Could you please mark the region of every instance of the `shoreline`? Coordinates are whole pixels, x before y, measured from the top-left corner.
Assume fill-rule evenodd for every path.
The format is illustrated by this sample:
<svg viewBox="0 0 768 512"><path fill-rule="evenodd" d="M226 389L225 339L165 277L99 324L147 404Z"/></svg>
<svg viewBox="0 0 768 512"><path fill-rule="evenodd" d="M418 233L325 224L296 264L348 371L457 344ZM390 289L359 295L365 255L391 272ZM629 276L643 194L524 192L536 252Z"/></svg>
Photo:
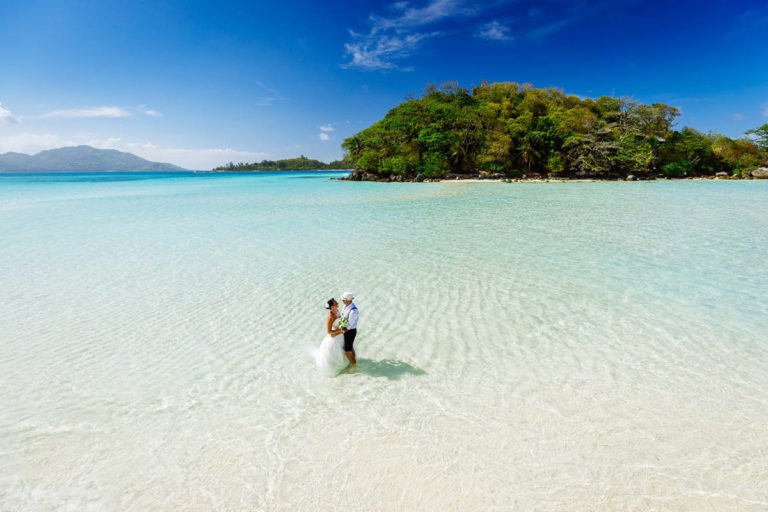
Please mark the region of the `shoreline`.
<svg viewBox="0 0 768 512"><path fill-rule="evenodd" d="M631 180L623 179L600 179L596 178L568 179L546 178L525 178L503 179L487 179L469 178L443 179L429 180L429 182L448 183L580 183L603 182L643 182L666 181L759 181L762 179L750 177L746 178L738 177L729 177L725 178L715 177L689 177L687 178L658 178L636 179ZM428 183L428 180L423 181Z"/></svg>
<svg viewBox="0 0 768 512"><path fill-rule="evenodd" d="M746 175L737 174L733 175L724 175L724 173L708 176L666 177L657 176L653 177L632 175L622 178L581 177L577 178L533 177L503 178L498 176L483 178L475 176L464 177L458 176L453 177L421 178L406 177L401 175L379 176L367 173L362 175L354 170L345 169L333 170L296 170L292 169L276 170L236 170L188 171L190 172L206 174L246 174L296 172L306 172L310 173L319 172L349 172L349 176L330 178L339 181L359 181L393 183L516 183L573 183L640 181L713 181L721 180L728 181L744 181L768 179L768 168L759 168Z"/></svg>
<svg viewBox="0 0 768 512"><path fill-rule="evenodd" d="M190 171L197 173L227 173L231 174L244 173L282 172L353 172L353 169L278 169L234 170L218 169L216 170L206 170Z"/></svg>
<svg viewBox="0 0 768 512"><path fill-rule="evenodd" d="M497 178L479 179L481 178L440 178L419 180L394 180L387 178L372 180L358 180L361 181L387 183L444 183L449 184L453 183L457 184L476 183L581 183L604 182L645 182L668 181L762 181L764 178L733 176L723 177L702 177L669 178L617 179L583 178L566 179L562 178L509 178L505 179ZM359 181L341 177L343 178L330 178L339 181Z"/></svg>
<svg viewBox="0 0 768 512"><path fill-rule="evenodd" d="M768 167L761 166L755 169L736 173L717 172L710 175L697 174L693 175L670 176L657 172L620 175L616 173L609 175L596 175L585 171L569 172L570 176L559 176L554 173L542 173L534 172L520 173L515 177L506 176L502 173L473 172L467 173L447 173L443 176L429 177L422 174L381 174L357 169L350 172L348 176L338 179L348 181L397 182L458 182L462 183L485 182L579 182L602 181L645 181L668 180L737 180L768 179Z"/></svg>

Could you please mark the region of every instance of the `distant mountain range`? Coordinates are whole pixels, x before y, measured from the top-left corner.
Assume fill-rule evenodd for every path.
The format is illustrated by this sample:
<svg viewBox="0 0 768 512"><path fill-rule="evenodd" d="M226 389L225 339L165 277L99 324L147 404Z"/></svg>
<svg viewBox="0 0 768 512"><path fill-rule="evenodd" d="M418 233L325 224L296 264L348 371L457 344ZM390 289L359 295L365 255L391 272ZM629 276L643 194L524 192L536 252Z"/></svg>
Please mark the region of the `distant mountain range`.
<svg viewBox="0 0 768 512"><path fill-rule="evenodd" d="M171 164L148 161L132 154L110 149L99 149L84 145L73 147L66 147L42 151L34 155L11 152L0 155L0 172L117 172L160 171L184 171L185 169Z"/></svg>

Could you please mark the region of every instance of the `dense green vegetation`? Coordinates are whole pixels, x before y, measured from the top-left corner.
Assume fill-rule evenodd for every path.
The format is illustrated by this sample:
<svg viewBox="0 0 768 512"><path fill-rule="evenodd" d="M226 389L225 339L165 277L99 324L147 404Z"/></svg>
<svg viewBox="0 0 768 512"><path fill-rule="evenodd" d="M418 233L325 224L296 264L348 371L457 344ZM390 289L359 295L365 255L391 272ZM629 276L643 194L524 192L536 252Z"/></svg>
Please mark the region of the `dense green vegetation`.
<svg viewBox="0 0 768 512"><path fill-rule="evenodd" d="M515 83L484 83L470 91L450 82L438 87L431 84L420 98L411 96L370 127L345 140L342 145L355 168L375 176L438 177L451 173L468 174L488 173L513 177L544 175L560 177L622 178L630 174L640 177L666 176L673 177L744 173L768 162L768 124L751 132L756 141L745 138L735 140L716 133L702 133L692 128L672 129L679 109L660 103L646 105L629 98L602 97L582 99L555 89L539 89Z"/></svg>
<svg viewBox="0 0 768 512"><path fill-rule="evenodd" d="M293 170L330 170L349 169L353 168L353 163L346 160L339 160L333 161L327 164L321 161L308 158L302 155L296 158L273 161L269 160L264 160L260 162L234 164L233 162L213 169L215 171L270 171Z"/></svg>

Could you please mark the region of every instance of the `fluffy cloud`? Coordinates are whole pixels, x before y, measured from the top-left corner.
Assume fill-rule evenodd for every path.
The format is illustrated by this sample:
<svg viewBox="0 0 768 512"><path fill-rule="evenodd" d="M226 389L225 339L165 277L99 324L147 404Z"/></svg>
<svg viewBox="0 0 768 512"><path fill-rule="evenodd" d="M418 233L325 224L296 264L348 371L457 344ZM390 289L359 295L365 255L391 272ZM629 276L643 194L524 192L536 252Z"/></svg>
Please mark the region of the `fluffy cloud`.
<svg viewBox="0 0 768 512"><path fill-rule="evenodd" d="M94 118L98 117L117 118L121 118L132 117L134 113L139 113L153 117L162 117L162 114L156 110L148 108L142 105L136 108L132 108L128 109L114 106L108 106L55 110L40 115L32 116L24 116L28 119L78 118ZM0 102L0 123L19 123L20 119L2 106Z"/></svg>
<svg viewBox="0 0 768 512"><path fill-rule="evenodd" d="M266 152L246 151L229 148L206 148L196 149L165 147L149 142L136 142L126 141L120 138L97 138L87 135L75 135L67 137L51 134L22 133L9 136L0 137L0 153L4 153L9 151L33 154L43 150L68 146L87 145L102 149L112 149L132 153L148 160L171 163L188 169L205 170L233 161L238 162L257 161L272 157Z"/></svg>
<svg viewBox="0 0 768 512"><path fill-rule="evenodd" d="M515 4L517 0L495 0L488 2L470 2L466 0L424 0L414 7L413 2L399 1L387 6L388 15L371 15L368 19L368 31L358 32L350 29L351 40L345 43L345 55L349 60L341 66L367 71L396 70L408 71L413 68L399 66L396 61L412 56L429 40L438 36L447 37L460 37L465 31L466 19L485 17L486 22L476 31L475 36L493 41L508 41L513 39L509 26L495 20L489 20L488 15ZM520 28L516 30L515 38L526 39L541 39L566 28L589 17L596 17L606 10L614 8L616 3L605 0L590 2L578 1L561 3L556 9L545 12L543 8L535 6L528 9L528 23L518 24Z"/></svg>
<svg viewBox="0 0 768 512"><path fill-rule="evenodd" d="M485 39L499 41L507 41L512 39L509 28L501 24L498 21L494 20L481 26L477 34L478 37Z"/></svg>
<svg viewBox="0 0 768 512"><path fill-rule="evenodd" d="M2 107L2 103L0 103L0 124L15 124L21 122L18 118L12 114L12 112Z"/></svg>
<svg viewBox="0 0 768 512"><path fill-rule="evenodd" d="M401 13L399 16L389 18L385 17L371 16L373 23L373 32L385 31L390 29L401 30L409 27L420 26L432 23L455 16L473 14L476 10L465 6L463 1L459 0L432 0L422 7L409 7L408 2L398 2L392 5L392 9Z"/></svg>
<svg viewBox="0 0 768 512"><path fill-rule="evenodd" d="M330 132L334 131L334 130L333 126L329 123L327 124L319 127L320 131L319 135L318 133L318 138L322 141L327 141L331 138L328 132Z"/></svg>
<svg viewBox="0 0 768 512"><path fill-rule="evenodd" d="M56 110L34 117L39 119L52 118L78 118L101 117L122 118L131 116L130 112L124 108L111 106L75 109Z"/></svg>
<svg viewBox="0 0 768 512"><path fill-rule="evenodd" d="M271 157L268 153L262 152L246 151L229 148L205 148L195 149L164 147L148 142L133 142L123 141L118 138L103 140L93 140L89 145L104 149L115 149L132 153L148 160L171 163L189 169L204 170L225 164L230 161L239 162L249 162L258 161Z"/></svg>
<svg viewBox="0 0 768 512"><path fill-rule="evenodd" d="M745 117L743 113L735 113L731 116L733 120L738 121L742 121L746 118Z"/></svg>
<svg viewBox="0 0 768 512"><path fill-rule="evenodd" d="M457 17L475 15L477 9L467 6L463 0L429 0L425 5L412 8L408 2L398 1L388 8L398 14L389 17L373 15L369 18L371 26L367 35L349 31L354 40L345 44L345 54L351 59L343 67L365 70L378 70L399 69L393 60L406 58L416 52L425 41L441 34L437 31L419 32L419 28Z"/></svg>
<svg viewBox="0 0 768 512"><path fill-rule="evenodd" d="M764 102L761 106L762 110L761 113L763 116L768 117L768 101L766 102Z"/></svg>
<svg viewBox="0 0 768 512"><path fill-rule="evenodd" d="M59 147L77 145L78 143L71 139L67 138L63 138L57 135L47 134L43 134L21 133L0 137L0 154L7 152L15 152L33 154L46 149L51 149Z"/></svg>
<svg viewBox="0 0 768 512"><path fill-rule="evenodd" d="M346 54L352 58L344 67L354 67L364 70L379 70L394 69L398 67L390 60L408 57L416 51L424 40L437 36L438 32L409 34L405 36L363 36L361 41L345 44Z"/></svg>

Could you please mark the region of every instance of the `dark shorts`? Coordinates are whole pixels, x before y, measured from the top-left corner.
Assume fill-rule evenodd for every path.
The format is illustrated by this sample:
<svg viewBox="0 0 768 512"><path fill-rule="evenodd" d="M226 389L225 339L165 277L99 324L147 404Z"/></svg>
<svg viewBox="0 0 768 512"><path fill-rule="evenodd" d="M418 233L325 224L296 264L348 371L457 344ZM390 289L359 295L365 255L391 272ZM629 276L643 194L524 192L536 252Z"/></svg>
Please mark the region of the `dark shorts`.
<svg viewBox="0 0 768 512"><path fill-rule="evenodd" d="M351 329L343 332L344 340L344 351L349 352L353 350L353 344L357 333L356 329Z"/></svg>

